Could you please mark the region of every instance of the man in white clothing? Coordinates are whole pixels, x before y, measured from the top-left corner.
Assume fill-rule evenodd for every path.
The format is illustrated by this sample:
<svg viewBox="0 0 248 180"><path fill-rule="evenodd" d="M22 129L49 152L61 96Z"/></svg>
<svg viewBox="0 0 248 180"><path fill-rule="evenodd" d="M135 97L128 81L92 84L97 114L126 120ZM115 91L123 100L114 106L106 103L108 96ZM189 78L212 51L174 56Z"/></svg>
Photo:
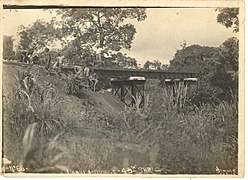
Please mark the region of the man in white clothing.
<svg viewBox="0 0 248 180"><path fill-rule="evenodd" d="M100 46L99 44L98 44L94 46L94 48L96 55L96 61L101 61L101 55L103 50Z"/></svg>

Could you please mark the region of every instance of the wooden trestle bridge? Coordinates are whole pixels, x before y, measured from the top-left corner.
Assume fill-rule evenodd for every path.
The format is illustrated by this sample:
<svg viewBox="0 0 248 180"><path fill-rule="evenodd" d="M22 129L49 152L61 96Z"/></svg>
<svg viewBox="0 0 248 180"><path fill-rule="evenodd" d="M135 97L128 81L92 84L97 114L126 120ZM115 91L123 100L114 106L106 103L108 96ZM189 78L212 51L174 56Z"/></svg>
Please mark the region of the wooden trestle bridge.
<svg viewBox="0 0 248 180"><path fill-rule="evenodd" d="M145 92L145 83L147 79L158 79L162 82L166 83L167 84L173 84L176 82L181 82L188 83L195 82L197 77L197 74L192 72L174 72L162 70L147 70L125 69L102 69L94 68L94 72L99 76L104 77L111 80L110 81L112 86L112 93L116 96L120 98L122 102L123 102L128 106L133 106L136 102L136 98L140 97L140 106L144 106ZM128 97L129 95L129 99L128 101Z"/></svg>
<svg viewBox="0 0 248 180"><path fill-rule="evenodd" d="M152 70L130 69L108 69L92 68L93 72L94 72L99 76L109 79L111 83L112 87L112 93L116 96L120 98L122 102L124 102L127 106L131 106L135 104L135 98L139 97L141 99L140 106L144 105L145 93L145 83L147 79L158 79L166 84L173 84L176 82L180 82L189 83L197 81L197 74L193 72L174 72L162 70ZM65 73L74 72L74 67L63 67ZM31 65L19 63L3 62L7 64L12 64L25 66L29 66ZM129 95L129 101L127 100Z"/></svg>

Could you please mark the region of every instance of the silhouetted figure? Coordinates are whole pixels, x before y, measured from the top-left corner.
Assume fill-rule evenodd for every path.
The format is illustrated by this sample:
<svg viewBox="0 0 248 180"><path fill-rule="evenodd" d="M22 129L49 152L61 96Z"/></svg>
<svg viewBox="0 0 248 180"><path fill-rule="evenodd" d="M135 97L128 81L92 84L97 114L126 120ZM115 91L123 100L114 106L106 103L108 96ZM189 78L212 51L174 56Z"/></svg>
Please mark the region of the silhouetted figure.
<svg viewBox="0 0 248 180"><path fill-rule="evenodd" d="M96 84L98 83L98 79L96 73L93 73L93 74L89 76L89 84L92 91L93 89L94 93L96 89Z"/></svg>
<svg viewBox="0 0 248 180"><path fill-rule="evenodd" d="M50 51L47 47L45 50L45 68L47 71L47 76L50 76L51 74L51 56Z"/></svg>
<svg viewBox="0 0 248 180"><path fill-rule="evenodd" d="M61 77L62 66L63 60L64 57L59 53L58 54L58 55L56 59L56 61L53 66L53 69L57 71L58 75Z"/></svg>

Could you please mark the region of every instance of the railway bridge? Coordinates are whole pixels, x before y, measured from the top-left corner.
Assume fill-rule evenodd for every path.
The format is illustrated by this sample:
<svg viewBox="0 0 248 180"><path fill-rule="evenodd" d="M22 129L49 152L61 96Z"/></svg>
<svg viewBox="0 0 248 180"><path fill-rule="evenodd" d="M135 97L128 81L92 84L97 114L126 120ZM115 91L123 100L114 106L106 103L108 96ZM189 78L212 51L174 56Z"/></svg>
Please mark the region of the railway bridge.
<svg viewBox="0 0 248 180"><path fill-rule="evenodd" d="M140 105L144 105L145 83L147 79L159 79L160 81L170 85L176 82L191 83L197 81L197 74L193 72L176 72L161 70L154 70L132 69L112 69L92 68L93 71L99 76L109 79L112 86L112 93L116 96L120 98L127 106L131 106L135 104L135 98L139 96L141 100ZM63 67L63 72L66 74L70 73L74 73L74 66ZM5 64L10 64L22 66L33 66L30 64L25 64L21 63L11 62L4 61ZM128 95L130 100L128 102ZM131 95L131 101L130 99Z"/></svg>
<svg viewBox="0 0 248 180"><path fill-rule="evenodd" d="M111 80L110 81L112 86L112 93L119 98L128 106L133 106L136 102L135 103L137 97L141 98L140 99L140 106L144 106L145 92L145 83L147 79L158 79L162 82L166 83L167 84L173 84L176 82L191 83L197 81L197 74L193 72L176 72L161 70L152 70L130 69L106 69L94 68L94 72L99 76L104 77ZM129 99L128 101L128 97L129 95Z"/></svg>

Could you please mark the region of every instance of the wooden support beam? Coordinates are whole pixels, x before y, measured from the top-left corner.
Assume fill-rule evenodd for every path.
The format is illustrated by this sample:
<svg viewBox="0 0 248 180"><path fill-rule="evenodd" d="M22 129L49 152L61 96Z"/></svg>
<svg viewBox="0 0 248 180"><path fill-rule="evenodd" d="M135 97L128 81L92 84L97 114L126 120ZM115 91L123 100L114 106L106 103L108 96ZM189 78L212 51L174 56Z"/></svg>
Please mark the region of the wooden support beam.
<svg viewBox="0 0 248 180"><path fill-rule="evenodd" d="M135 99L132 99L137 97L137 95L141 97L142 99L140 105L141 106L145 105L144 104L144 98L145 84L145 80L130 80L116 79L118 80L111 81L112 87L115 89L112 91L116 97L117 94L118 96L121 100L123 102L128 106L134 106L136 102L135 103ZM130 102L128 101L128 97L129 99L131 98ZM119 93L120 91L120 95Z"/></svg>
<svg viewBox="0 0 248 180"><path fill-rule="evenodd" d="M136 86L134 83L131 85L131 93L134 98L136 98L136 88L135 90ZM131 103L134 104L135 104L135 99L134 101L133 97Z"/></svg>
<svg viewBox="0 0 248 180"><path fill-rule="evenodd" d="M122 100L125 104L125 94L124 96L125 90L125 84L124 82L121 86L121 102Z"/></svg>

